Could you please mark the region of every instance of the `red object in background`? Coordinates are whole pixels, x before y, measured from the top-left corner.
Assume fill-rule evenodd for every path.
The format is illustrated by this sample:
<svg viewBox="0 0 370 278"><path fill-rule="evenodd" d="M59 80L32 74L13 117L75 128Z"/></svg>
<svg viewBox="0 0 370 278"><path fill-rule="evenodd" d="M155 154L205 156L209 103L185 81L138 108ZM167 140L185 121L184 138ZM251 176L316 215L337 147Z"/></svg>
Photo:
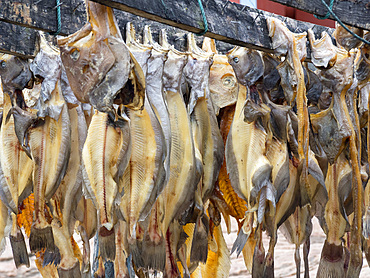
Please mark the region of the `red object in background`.
<svg viewBox="0 0 370 278"><path fill-rule="evenodd" d="M319 25L321 25L333 28L335 27L335 21L330 19L320 20L316 18L311 14L294 8L288 7L278 3L267 0L257 0L257 8L263 10L277 14L287 17L302 21L309 22Z"/></svg>
<svg viewBox="0 0 370 278"><path fill-rule="evenodd" d="M239 3L240 3L240 0L229 0L230 2Z"/></svg>

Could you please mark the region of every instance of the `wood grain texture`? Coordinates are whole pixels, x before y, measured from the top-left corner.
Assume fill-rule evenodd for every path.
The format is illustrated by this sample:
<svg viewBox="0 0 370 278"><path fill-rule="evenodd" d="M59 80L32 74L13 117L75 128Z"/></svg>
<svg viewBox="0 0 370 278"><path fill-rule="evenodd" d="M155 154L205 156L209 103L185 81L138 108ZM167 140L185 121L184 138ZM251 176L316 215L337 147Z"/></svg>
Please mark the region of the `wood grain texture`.
<svg viewBox="0 0 370 278"><path fill-rule="evenodd" d="M18 0L16 1L0 1L0 20L5 22L17 24L23 26L47 32L55 32L57 29L57 21L56 0ZM75 32L81 28L86 22L86 10L84 0L66 0L61 2L60 6L62 23L60 35L67 35Z"/></svg>
<svg viewBox="0 0 370 278"><path fill-rule="evenodd" d="M15 54L24 58L32 58L38 53L39 49L39 38L37 33L35 30L12 24L0 21L0 52L11 54Z"/></svg>
<svg viewBox="0 0 370 278"><path fill-rule="evenodd" d="M339 18L343 23L353 26L368 30L370 30L370 1L366 0L334 0L333 7L333 11ZM321 0L302 0L298 1L294 0L271 0L287 6L296 8L316 15L323 16L328 12L327 8L322 4ZM329 0L325 0L328 6L330 2ZM331 15L329 19L334 19Z"/></svg>
<svg viewBox="0 0 370 278"><path fill-rule="evenodd" d="M273 52L266 22L267 16L273 16L285 22L290 30L297 33L312 28L318 38L322 31L333 32L330 28L299 21L227 1L221 0L203 0L203 4L210 30L204 35L218 40L217 47L221 53L225 53L235 45L243 46L268 52ZM93 0L117 9L114 12L124 37L126 22L132 21L137 30L137 35L141 36L144 25L150 25L153 32L154 39L158 38L159 30L165 28L168 32L169 42L183 52L186 48L186 32L200 33L203 29L203 22L198 2L193 0L163 0L164 6L161 0ZM11 4L0 0L0 20L10 22L31 28L47 31L56 31L56 14L53 0L20 0ZM62 1L62 35L74 33L86 23L86 14L84 0ZM22 44L13 44L13 33L5 32L0 30L0 37L5 38L2 49L7 49L8 53L22 56L26 55L34 56L38 48L35 33ZM201 44L203 37L197 37L199 44ZM31 34L32 30L24 29Z"/></svg>

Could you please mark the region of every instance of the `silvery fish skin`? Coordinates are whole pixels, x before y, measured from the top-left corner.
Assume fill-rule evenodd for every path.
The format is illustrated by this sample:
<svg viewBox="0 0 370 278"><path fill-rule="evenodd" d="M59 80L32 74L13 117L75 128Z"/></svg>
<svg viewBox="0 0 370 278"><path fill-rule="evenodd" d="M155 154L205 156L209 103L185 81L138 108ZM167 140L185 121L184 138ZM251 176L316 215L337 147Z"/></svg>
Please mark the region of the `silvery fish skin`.
<svg viewBox="0 0 370 278"><path fill-rule="evenodd" d="M194 145L201 155L200 159L203 166L202 175L201 198L204 203L211 195L219 172L223 161L224 146L211 99L209 88L209 72L212 61L213 53L207 53L198 48L193 37L195 36L188 34L188 50L193 52L188 56L188 62L184 69L184 73L185 79L191 88L190 93L190 99L188 107L188 112L190 116Z"/></svg>
<svg viewBox="0 0 370 278"><path fill-rule="evenodd" d="M103 112L110 112L113 108L113 103L123 104L133 109L141 109L144 104L144 100L145 80L141 69L136 60L132 55L126 45L123 41L111 8L92 2L88 2L88 8L89 22L79 31L65 38L58 38L58 44L61 50L61 56L71 88L79 101L86 103L90 103L97 109Z"/></svg>
<svg viewBox="0 0 370 278"><path fill-rule="evenodd" d="M170 163L171 141L171 129L168 109L163 86L163 82L162 78L163 74L165 61L167 60L167 55L170 49L163 48L158 44L153 41L149 27L150 26L146 26L144 30L144 43L148 45L149 44L153 47L148 61L146 77L146 94L151 105L159 120L165 137L167 153L165 163L166 175L167 179L164 184L167 184L169 176L170 170Z"/></svg>

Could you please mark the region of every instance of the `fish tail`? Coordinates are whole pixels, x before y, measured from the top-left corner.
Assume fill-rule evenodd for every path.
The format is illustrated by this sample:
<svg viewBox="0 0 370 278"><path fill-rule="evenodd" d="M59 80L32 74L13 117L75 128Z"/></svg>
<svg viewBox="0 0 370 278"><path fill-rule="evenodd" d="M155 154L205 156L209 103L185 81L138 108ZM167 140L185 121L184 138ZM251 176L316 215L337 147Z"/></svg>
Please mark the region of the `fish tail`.
<svg viewBox="0 0 370 278"><path fill-rule="evenodd" d="M115 243L115 238L114 227L110 230L106 229L104 226L100 228L99 233L99 242L100 256L105 260L109 260L114 261L116 253L115 255L116 250Z"/></svg>
<svg viewBox="0 0 370 278"><path fill-rule="evenodd" d="M50 265L58 266L59 265L61 260L61 256L58 248L56 246L54 250L50 250L46 249L43 256L43 261L42 266L44 267Z"/></svg>
<svg viewBox="0 0 370 278"><path fill-rule="evenodd" d="M204 215L198 219L194 229L194 233L192 242L190 258L190 262L201 262L206 263L207 259L208 251L208 237L209 225L209 221L208 217L205 216L207 215Z"/></svg>
<svg viewBox="0 0 370 278"><path fill-rule="evenodd" d="M129 249L130 253L132 256L132 261L137 270L141 268L144 267L144 263L141 250L140 249L137 241L136 240L132 243L129 243Z"/></svg>
<svg viewBox="0 0 370 278"><path fill-rule="evenodd" d="M331 244L325 241L321 256L321 257L317 274L316 278L331 278L329 277L343 278L345 277L344 264L345 260L345 256L342 245L338 246L334 244Z"/></svg>
<svg viewBox="0 0 370 278"><path fill-rule="evenodd" d="M149 236L145 236L144 240L143 241L143 246L142 250L145 250L142 255L143 255L143 260L145 267L159 271L164 271L165 269L166 255L166 246L164 237L161 235L159 240L155 241L151 240Z"/></svg>
<svg viewBox="0 0 370 278"><path fill-rule="evenodd" d="M73 266L69 269L65 269L58 267L58 272L59 278L81 278L82 276L81 274L79 261L77 261L74 266Z"/></svg>
<svg viewBox="0 0 370 278"><path fill-rule="evenodd" d="M51 226L48 226L44 228L38 228L34 226L36 225L32 225L31 228L29 241L31 252L35 252L40 251L44 249L51 251L55 250L54 238Z"/></svg>
<svg viewBox="0 0 370 278"><path fill-rule="evenodd" d="M30 264L26 246L23 234L21 230L18 230L17 234L15 236L9 235L12 250L13 254L13 258L16 266L18 268L22 265L24 265L28 267L26 268L30 267Z"/></svg>

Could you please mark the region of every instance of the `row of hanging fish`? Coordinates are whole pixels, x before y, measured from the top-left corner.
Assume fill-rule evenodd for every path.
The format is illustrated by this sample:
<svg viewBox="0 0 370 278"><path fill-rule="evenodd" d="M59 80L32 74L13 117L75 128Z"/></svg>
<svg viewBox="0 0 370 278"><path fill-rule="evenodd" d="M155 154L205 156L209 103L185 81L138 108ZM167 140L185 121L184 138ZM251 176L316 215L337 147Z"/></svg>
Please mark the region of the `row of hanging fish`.
<svg viewBox="0 0 370 278"><path fill-rule="evenodd" d="M0 73L2 84L0 144L0 240L3 247L5 237L9 236L16 266L30 265L22 227L28 237L31 252L36 254L36 265L44 277L130 277L161 273L166 277L228 277L230 269L230 255L220 225L222 217L230 233L232 216L238 223L238 235L231 252L243 253L245 264L254 277L274 277L274 252L278 228L296 248L294 256L300 276L300 245L304 244L305 277L309 276L308 255L312 228L311 219L316 215L326 235L317 277L358 277L362 266L362 251L370 260L370 199L368 182L368 115L370 63L368 59L369 46L358 43L339 28L335 30L336 47L326 32L319 40L308 30L312 63L305 63L307 34L293 34L278 19L266 19L275 54L268 54L237 46L226 55L218 54L213 40L205 38L202 49L198 47L193 35L188 35L188 51L182 53L169 44L164 29L159 35L159 43L154 41L149 26L145 27L142 44L137 41L134 27L128 23L124 41L114 17L112 9L93 2L87 2L89 21L81 30L67 37L58 37L58 47L51 46L42 36L40 51L32 62L4 54L0 55ZM90 265L91 252L89 240L95 236L94 264ZM263 231L271 238L266 254L262 241ZM78 234L84 246L79 248L74 238Z"/></svg>

